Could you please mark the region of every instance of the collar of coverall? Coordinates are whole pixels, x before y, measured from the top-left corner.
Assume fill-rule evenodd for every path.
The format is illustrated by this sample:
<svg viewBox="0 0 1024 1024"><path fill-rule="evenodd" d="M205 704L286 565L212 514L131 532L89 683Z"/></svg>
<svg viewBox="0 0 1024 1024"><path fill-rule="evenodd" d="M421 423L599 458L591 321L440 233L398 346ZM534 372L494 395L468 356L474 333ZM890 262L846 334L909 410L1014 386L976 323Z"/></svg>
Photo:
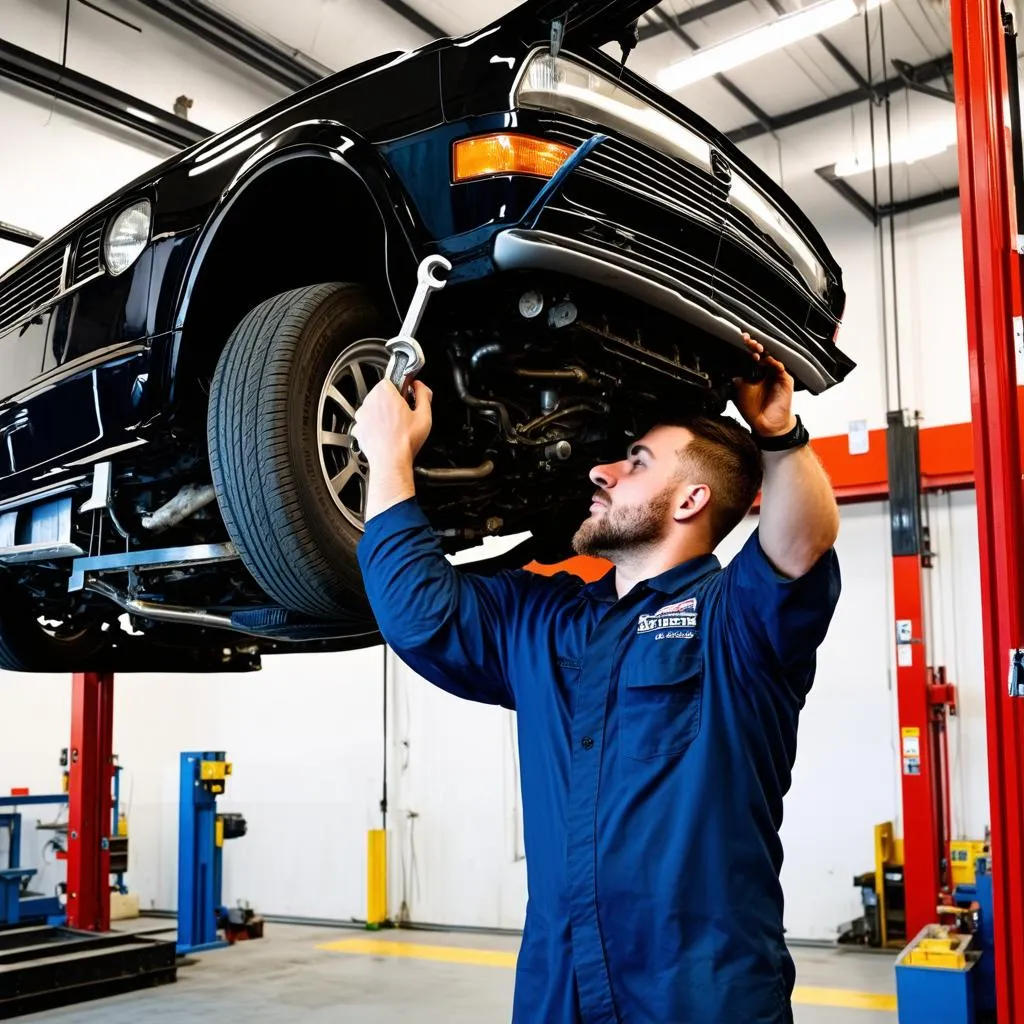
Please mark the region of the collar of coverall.
<svg viewBox="0 0 1024 1024"><path fill-rule="evenodd" d="M678 564L656 576L639 584L653 590L670 595L677 593L712 572L722 568L719 559L713 554L705 554ZM615 567L596 581L586 586L585 590L591 598L604 602L613 603L618 600L615 584Z"/></svg>

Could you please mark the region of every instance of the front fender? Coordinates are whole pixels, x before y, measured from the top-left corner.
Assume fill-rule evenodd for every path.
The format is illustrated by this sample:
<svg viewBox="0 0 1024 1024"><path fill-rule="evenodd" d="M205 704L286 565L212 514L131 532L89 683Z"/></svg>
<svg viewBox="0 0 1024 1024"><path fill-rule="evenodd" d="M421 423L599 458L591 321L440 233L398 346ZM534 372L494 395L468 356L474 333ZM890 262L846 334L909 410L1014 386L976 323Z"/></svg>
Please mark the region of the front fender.
<svg viewBox="0 0 1024 1024"><path fill-rule="evenodd" d="M213 240L226 220L234 204L250 185L269 169L289 160L315 158L330 159L349 173L355 186L363 189L380 216L385 233L384 255L387 281L397 314L401 317L415 288L417 266L427 240L427 235L396 176L376 148L352 130L337 121L317 119L295 124L264 141L259 133L229 148L223 153L213 150L203 156L211 165L229 155L237 155L239 145L254 147L250 156L239 166L201 229L175 302L172 328L180 333L187 318L191 294ZM201 163L190 173L203 173Z"/></svg>

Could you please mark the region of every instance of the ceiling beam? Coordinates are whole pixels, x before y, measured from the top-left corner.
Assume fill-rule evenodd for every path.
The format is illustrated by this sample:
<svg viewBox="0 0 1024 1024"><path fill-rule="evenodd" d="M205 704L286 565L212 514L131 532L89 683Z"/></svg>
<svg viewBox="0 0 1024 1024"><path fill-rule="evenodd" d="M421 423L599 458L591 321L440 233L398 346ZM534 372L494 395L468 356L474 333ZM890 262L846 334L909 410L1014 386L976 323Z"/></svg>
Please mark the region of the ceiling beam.
<svg viewBox="0 0 1024 1024"><path fill-rule="evenodd" d="M428 18L417 11L403 0L378 0L385 6L432 39L446 38L449 34Z"/></svg>
<svg viewBox="0 0 1024 1024"><path fill-rule="evenodd" d="M736 144L767 133L784 129L809 120L847 108L874 97L878 100L907 87L907 82L899 74L873 86L870 90L858 89L839 94L780 115L767 115L768 126L759 120L726 133L727 137ZM917 84L944 77L952 72L952 53L916 66L907 66L905 71Z"/></svg>
<svg viewBox="0 0 1024 1024"><path fill-rule="evenodd" d="M0 40L0 77L60 99L80 108L180 149L209 137L212 132L162 109L4 40Z"/></svg>
<svg viewBox="0 0 1024 1024"><path fill-rule="evenodd" d="M690 8L678 15L664 15L668 22L681 28L690 23L707 17L737 5L748 2L748 0L706 0L706 2ZM659 36L671 30L671 26L660 19L653 23L648 22L638 27L640 42ZM665 13L655 8L650 13L656 15Z"/></svg>
<svg viewBox="0 0 1024 1024"><path fill-rule="evenodd" d="M875 225L879 224L881 220L959 197L959 185L951 186L929 193L882 205L875 206L843 178L836 175L833 165L816 169L816 174Z"/></svg>
<svg viewBox="0 0 1024 1024"><path fill-rule="evenodd" d="M877 227L879 220L879 210L847 182L834 173L834 164L829 166L816 169L816 174Z"/></svg>
<svg viewBox="0 0 1024 1024"><path fill-rule="evenodd" d="M922 208L959 197L960 191L958 186L953 186L920 196L914 197L880 208L880 213L885 216L897 215Z"/></svg>
<svg viewBox="0 0 1024 1024"><path fill-rule="evenodd" d="M217 49L294 92L315 83L333 71L296 50L289 51L278 46L209 6L196 0L135 0L141 5L178 25Z"/></svg>
<svg viewBox="0 0 1024 1024"><path fill-rule="evenodd" d="M713 77L725 90L763 125L768 126L768 115L728 78L723 73L716 73ZM657 19L667 26L666 30L672 33L692 50L697 50L698 46L693 38L671 18L658 8L654 8L652 12ZM770 127L765 128L770 131Z"/></svg>
<svg viewBox="0 0 1024 1024"><path fill-rule="evenodd" d="M836 46L821 33L817 33L814 37L859 88L866 91L870 89L869 84L852 63L841 53ZM782 17L790 13L783 5L780 0L768 0L769 4L778 16Z"/></svg>

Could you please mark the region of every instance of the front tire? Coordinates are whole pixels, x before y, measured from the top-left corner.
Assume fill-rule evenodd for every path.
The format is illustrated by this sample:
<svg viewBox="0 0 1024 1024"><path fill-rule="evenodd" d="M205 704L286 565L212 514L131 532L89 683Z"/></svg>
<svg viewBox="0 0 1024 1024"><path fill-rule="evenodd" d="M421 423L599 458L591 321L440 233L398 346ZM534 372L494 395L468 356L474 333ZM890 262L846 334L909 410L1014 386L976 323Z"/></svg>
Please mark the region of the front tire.
<svg viewBox="0 0 1024 1024"><path fill-rule="evenodd" d="M251 574L274 601L291 610L327 618L354 611L370 615L355 551L361 536L368 472L364 457L352 452L351 429L357 408L370 388L383 377L387 361L384 339L392 334L389 316L368 290L359 285L330 283L296 289L267 300L251 311L233 331L217 364L212 383L206 427L213 481L227 530Z"/></svg>

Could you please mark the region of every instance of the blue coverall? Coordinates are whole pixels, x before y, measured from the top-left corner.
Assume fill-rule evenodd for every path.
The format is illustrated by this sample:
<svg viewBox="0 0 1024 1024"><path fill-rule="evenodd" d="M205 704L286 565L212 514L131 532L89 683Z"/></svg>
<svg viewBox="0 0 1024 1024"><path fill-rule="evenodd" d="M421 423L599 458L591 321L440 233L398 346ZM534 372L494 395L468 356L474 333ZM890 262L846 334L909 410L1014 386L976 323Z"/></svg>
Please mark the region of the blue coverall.
<svg viewBox="0 0 1024 1024"><path fill-rule="evenodd" d="M838 561L832 549L803 577L790 581L777 573L763 553L756 530L725 570L712 554L673 567L617 600L613 570L591 585L566 572L548 578L521 569L486 578L451 566L414 498L370 518L357 551L367 591L382 634L400 659L424 678L459 697L517 710L529 897L512 1009L515 1024L780 1024L790 1021L794 966L784 943L779 829L796 750L798 716L814 678L817 649L825 635L841 591Z"/></svg>

